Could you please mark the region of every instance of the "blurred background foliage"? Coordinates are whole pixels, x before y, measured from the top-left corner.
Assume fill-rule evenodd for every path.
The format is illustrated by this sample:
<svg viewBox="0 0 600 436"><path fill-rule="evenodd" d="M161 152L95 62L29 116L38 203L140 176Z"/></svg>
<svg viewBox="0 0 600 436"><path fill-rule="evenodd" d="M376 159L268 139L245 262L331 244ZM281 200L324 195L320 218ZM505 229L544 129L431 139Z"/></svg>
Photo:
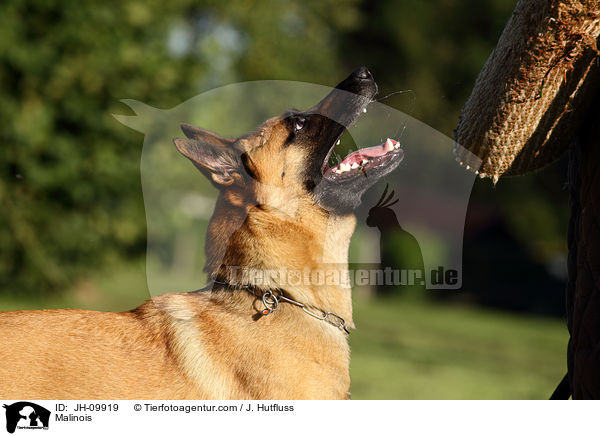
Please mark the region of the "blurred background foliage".
<svg viewBox="0 0 600 436"><path fill-rule="evenodd" d="M111 113L132 114L119 100L127 97L160 108L168 108L213 87L239 81L267 79L297 80L333 86L358 65L367 65L376 76L383 102L415 117L451 137L458 114L514 6L515 0L382 0L260 1L168 0L92 0L74 3L61 0L8 0L0 3L0 206L0 309L69 304L96 308L125 309L139 303L145 294L143 258L146 248L146 227L139 171L143 136L116 122ZM438 300L451 300L529 313L562 316L565 275L567 200L563 161L535 174L501 181L494 187L488 179L475 181L465 231L463 291L432 295ZM561 362L562 330L556 329L555 360ZM546 333L553 329L538 323Z"/></svg>

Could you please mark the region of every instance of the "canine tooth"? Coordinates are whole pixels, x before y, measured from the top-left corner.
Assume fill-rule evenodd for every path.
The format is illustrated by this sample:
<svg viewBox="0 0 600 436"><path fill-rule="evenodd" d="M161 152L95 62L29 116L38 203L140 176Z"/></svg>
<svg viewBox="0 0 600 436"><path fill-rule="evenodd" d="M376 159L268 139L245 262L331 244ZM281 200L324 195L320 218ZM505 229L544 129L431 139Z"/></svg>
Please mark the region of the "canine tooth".
<svg viewBox="0 0 600 436"><path fill-rule="evenodd" d="M341 141L339 138L338 141L337 140L336 145L338 145L342 142Z"/></svg>
<svg viewBox="0 0 600 436"><path fill-rule="evenodd" d="M388 138L386 141L386 152L394 149L394 146L392 140Z"/></svg>
<svg viewBox="0 0 600 436"><path fill-rule="evenodd" d="M367 109L365 108L363 108L362 112L365 113L367 113Z"/></svg>
<svg viewBox="0 0 600 436"><path fill-rule="evenodd" d="M396 143L394 147L395 149L399 149L400 147L400 143Z"/></svg>
<svg viewBox="0 0 600 436"><path fill-rule="evenodd" d="M352 162L351 168L354 169L358 168L359 166L360 165L356 162L354 162L353 164Z"/></svg>
<svg viewBox="0 0 600 436"><path fill-rule="evenodd" d="M363 159L361 163L362 164L364 165L365 164L369 162L367 159Z"/></svg>
<svg viewBox="0 0 600 436"><path fill-rule="evenodd" d="M340 167L341 172L349 171L351 167L350 166L349 164L342 163L341 162Z"/></svg>

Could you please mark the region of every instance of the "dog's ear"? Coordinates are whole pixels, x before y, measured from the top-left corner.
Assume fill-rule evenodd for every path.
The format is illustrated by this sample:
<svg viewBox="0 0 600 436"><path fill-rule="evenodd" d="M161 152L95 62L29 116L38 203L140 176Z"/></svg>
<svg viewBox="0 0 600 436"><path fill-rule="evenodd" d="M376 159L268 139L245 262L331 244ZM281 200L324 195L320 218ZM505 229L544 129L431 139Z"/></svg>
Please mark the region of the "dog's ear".
<svg viewBox="0 0 600 436"><path fill-rule="evenodd" d="M240 154L233 146L234 140L221 137L215 133L186 124L182 124L181 127L188 139L174 139L175 145L179 151L181 153L193 162L196 167L208 178L218 185L222 185L226 186L230 185L235 181L236 177L241 175L242 164L238 155Z"/></svg>

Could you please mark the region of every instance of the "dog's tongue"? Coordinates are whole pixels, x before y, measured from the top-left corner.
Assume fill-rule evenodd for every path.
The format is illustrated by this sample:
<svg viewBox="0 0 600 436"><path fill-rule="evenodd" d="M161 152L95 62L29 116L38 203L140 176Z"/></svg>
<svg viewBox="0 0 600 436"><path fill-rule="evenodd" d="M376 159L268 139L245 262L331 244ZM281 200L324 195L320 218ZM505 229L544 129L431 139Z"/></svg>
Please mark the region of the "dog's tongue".
<svg viewBox="0 0 600 436"><path fill-rule="evenodd" d="M341 163L351 165L355 163L361 164L363 160L370 158L381 156L394 149L398 143L398 142L392 139L388 138L384 143L380 145L363 148L356 151L350 154L346 158L345 157Z"/></svg>

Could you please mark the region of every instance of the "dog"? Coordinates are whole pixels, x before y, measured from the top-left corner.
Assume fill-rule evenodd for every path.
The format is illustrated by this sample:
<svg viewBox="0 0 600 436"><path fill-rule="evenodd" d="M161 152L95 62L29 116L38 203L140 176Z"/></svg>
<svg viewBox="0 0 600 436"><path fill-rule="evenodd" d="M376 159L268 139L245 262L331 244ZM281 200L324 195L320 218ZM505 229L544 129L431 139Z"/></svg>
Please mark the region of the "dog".
<svg viewBox="0 0 600 436"><path fill-rule="evenodd" d="M128 312L112 313L70 309L4 312L0 314L0 398L32 399L347 399L350 385L348 331L353 327L350 289L336 280L317 285L276 275L260 282L252 279L257 271L329 271L342 276L347 272L348 250L356 219L353 213L366 189L397 167L404 154L395 140L354 151L336 165L328 162L343 132L361 115L377 93L377 84L368 69L361 66L312 108L302 111L293 109L270 119L242 138L230 139L184 123L181 127L186 137L173 139L177 150L214 184L219 194L206 236L206 267L212 283L202 291L163 294ZM26 376L26 385L15 375Z"/></svg>

